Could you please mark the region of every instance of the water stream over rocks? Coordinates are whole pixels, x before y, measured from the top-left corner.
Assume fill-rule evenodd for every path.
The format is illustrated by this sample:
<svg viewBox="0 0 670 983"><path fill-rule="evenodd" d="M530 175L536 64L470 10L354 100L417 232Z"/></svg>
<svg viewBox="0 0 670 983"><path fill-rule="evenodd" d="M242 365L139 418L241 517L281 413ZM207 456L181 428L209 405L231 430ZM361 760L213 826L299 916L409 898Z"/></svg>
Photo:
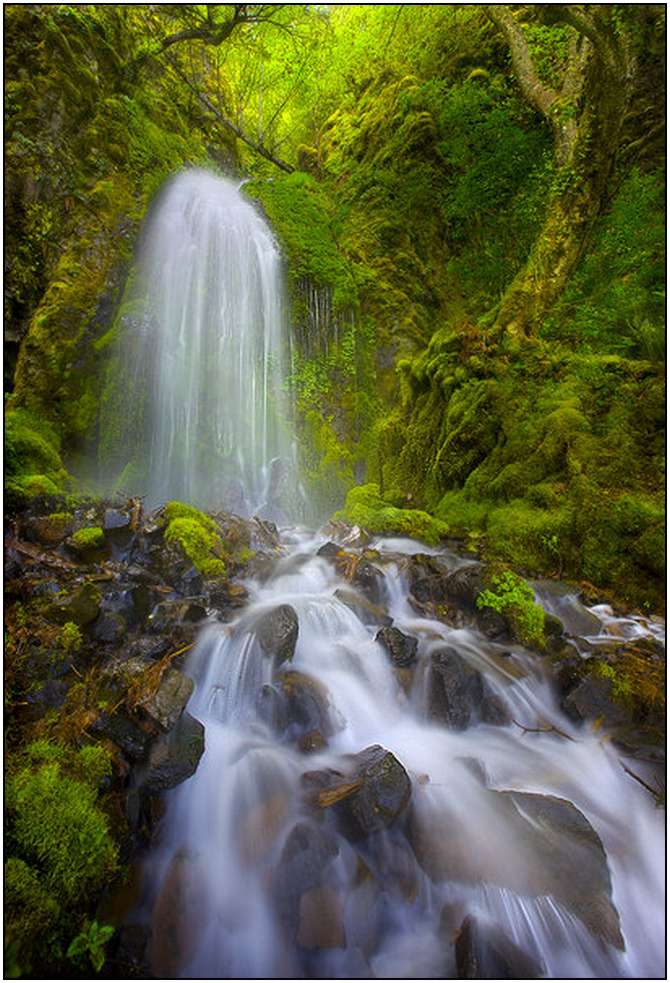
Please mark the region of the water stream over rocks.
<svg viewBox="0 0 670 983"><path fill-rule="evenodd" d="M244 581L250 598L235 620L206 624L184 670L196 683L186 712L204 725L205 750L195 774L167 794L167 808L145 870L144 895L135 916L151 925L150 962L155 976L246 978L269 977L376 978L655 977L664 973L664 818L647 791L622 769L621 753L598 727L573 722L563 713L544 658L515 644L490 641L464 606L452 625L419 611L410 598L416 552L448 573L472 562L447 550L431 550L407 540L376 540L364 558L360 549L341 554L325 535L287 527L282 534L280 555L269 577ZM571 608L573 630L611 639L612 622L621 631L661 637L661 625L646 619L619 619L601 608L586 609L569 593L552 604Z"/></svg>

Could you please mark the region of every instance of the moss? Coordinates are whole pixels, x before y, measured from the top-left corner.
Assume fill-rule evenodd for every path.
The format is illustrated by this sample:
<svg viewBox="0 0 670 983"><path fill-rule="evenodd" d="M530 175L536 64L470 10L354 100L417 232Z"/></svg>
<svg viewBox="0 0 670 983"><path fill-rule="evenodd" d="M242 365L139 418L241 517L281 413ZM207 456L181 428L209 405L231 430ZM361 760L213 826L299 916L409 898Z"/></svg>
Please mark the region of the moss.
<svg viewBox="0 0 670 983"><path fill-rule="evenodd" d="M96 804L96 791L89 784L63 775L57 762L49 762L36 767L22 767L7 780L6 803L11 819L11 838L27 862L33 864L41 873L43 886L61 903L69 904L91 894L111 878L117 867L117 852L110 835L107 819Z"/></svg>
<svg viewBox="0 0 670 983"><path fill-rule="evenodd" d="M94 549L104 546L104 531L99 527L85 527L74 533L72 539L75 545L82 549Z"/></svg>
<svg viewBox="0 0 670 983"><path fill-rule="evenodd" d="M45 888L39 872L19 858L10 856L4 864L5 958L9 976L14 978L29 975L31 971L34 950L49 941L60 915L60 905Z"/></svg>
<svg viewBox="0 0 670 983"><path fill-rule="evenodd" d="M223 553L221 540L216 531L216 525L211 519L193 507L172 501L166 509L166 515L169 507L173 518L169 521L165 534L165 541L178 543L197 569L205 576L210 577L224 576L226 570L225 563L221 557L212 556L213 549Z"/></svg>
<svg viewBox="0 0 670 983"><path fill-rule="evenodd" d="M476 603L478 608L489 607L503 615L510 626L513 636L524 644L544 649L545 645L544 630L545 614L543 608L534 602L534 592L528 583L510 570L492 576L491 585L492 589L486 589L479 594Z"/></svg>
<svg viewBox="0 0 670 983"><path fill-rule="evenodd" d="M374 533L400 535L419 540L431 545L437 545L441 539L447 535L449 530L446 524L421 510L396 508L380 497L378 484L368 484L351 489L347 496L344 508L334 514L333 519L344 521L361 526Z"/></svg>

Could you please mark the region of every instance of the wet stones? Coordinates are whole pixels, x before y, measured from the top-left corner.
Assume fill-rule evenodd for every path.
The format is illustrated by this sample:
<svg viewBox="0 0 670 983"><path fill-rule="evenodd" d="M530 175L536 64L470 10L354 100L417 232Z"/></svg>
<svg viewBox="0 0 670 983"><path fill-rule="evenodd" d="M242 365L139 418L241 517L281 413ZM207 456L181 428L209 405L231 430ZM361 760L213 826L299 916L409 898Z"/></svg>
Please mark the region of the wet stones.
<svg viewBox="0 0 670 983"><path fill-rule="evenodd" d="M148 716L157 723L164 730L168 730L174 726L182 713L194 689L194 683L190 678L177 670L169 668L163 675L157 690L151 698L144 702L144 709Z"/></svg>
<svg viewBox="0 0 670 983"><path fill-rule="evenodd" d="M66 512L47 516L40 516L30 517L25 524L25 531L26 537L29 541L50 546L57 545L73 532L74 524L74 517Z"/></svg>
<svg viewBox="0 0 670 983"><path fill-rule="evenodd" d="M121 615L111 611L106 612L102 612L95 622L92 631L93 636L96 640L106 644L114 644L119 642L125 635L127 631L127 624L125 620Z"/></svg>
<svg viewBox="0 0 670 983"><path fill-rule="evenodd" d="M336 836L326 829L311 822L302 821L295 824L287 836L272 879L272 895L279 918L290 938L294 940L300 939L300 944L308 948L326 941L339 946L344 940L342 913L334 896L335 882L332 862L340 854ZM315 917L314 907L325 917L326 926L320 928Z"/></svg>
<svg viewBox="0 0 670 983"><path fill-rule="evenodd" d="M319 809L332 809L341 830L346 837L354 841L388 828L397 821L405 811L411 796L411 782L405 768L392 753L378 745L373 745L350 758L345 774L335 772L309 773L304 780L305 787L310 788L312 801Z"/></svg>
<svg viewBox="0 0 670 983"><path fill-rule="evenodd" d="M376 604L361 596L358 592L344 588L338 588L334 593L335 597L356 614L356 615L364 624L388 626L392 625L392 619L381 606Z"/></svg>
<svg viewBox="0 0 670 983"><path fill-rule="evenodd" d="M544 966L533 959L510 940L500 928L484 924L470 914L464 919L455 942L455 951L457 979L538 979L544 972Z"/></svg>
<svg viewBox="0 0 670 983"><path fill-rule="evenodd" d="M151 739L149 734L143 730L131 720L119 714L102 714L91 726L92 733L97 734L112 741L130 761L139 761L146 757Z"/></svg>
<svg viewBox="0 0 670 983"><path fill-rule="evenodd" d="M172 730L154 742L150 752L148 762L139 785L142 795L159 793L176 786L194 774L205 749L204 729L203 724L184 711Z"/></svg>
<svg viewBox="0 0 670 983"><path fill-rule="evenodd" d="M275 679L277 692L283 697L287 734L297 740L301 740L311 733L317 732L322 738L330 736L334 731L334 723L331 716L328 692L323 684L309 676L294 670L282 670Z"/></svg>
<svg viewBox="0 0 670 983"><path fill-rule="evenodd" d="M279 666L292 659L294 654L299 632L298 618L295 610L289 605L283 604L270 610L259 619L255 627L255 633L264 654L274 659L275 666Z"/></svg>
<svg viewBox="0 0 670 983"><path fill-rule="evenodd" d="M386 651L393 666L397 668L405 668L415 663L418 644L417 639L404 634L398 629L392 626L387 626L380 629L374 639L381 644Z"/></svg>
<svg viewBox="0 0 670 983"><path fill-rule="evenodd" d="M149 957L152 973L158 978L175 978L196 945L197 932L206 914L205 901L202 886L204 872L196 858L184 849L174 856L166 875L152 912L152 929L149 950Z"/></svg>
<svg viewBox="0 0 670 983"><path fill-rule="evenodd" d="M448 646L444 646L431 654L428 672L428 716L443 723L453 730L464 730L472 724L481 721L496 725L509 723L510 717L501 699L491 692L481 673L467 662L456 650Z"/></svg>
<svg viewBox="0 0 670 983"><path fill-rule="evenodd" d="M86 582L71 594L60 597L52 602L47 608L46 616L51 620L61 624L71 621L82 627L89 625L97 618L100 610L101 594L98 588L92 583Z"/></svg>

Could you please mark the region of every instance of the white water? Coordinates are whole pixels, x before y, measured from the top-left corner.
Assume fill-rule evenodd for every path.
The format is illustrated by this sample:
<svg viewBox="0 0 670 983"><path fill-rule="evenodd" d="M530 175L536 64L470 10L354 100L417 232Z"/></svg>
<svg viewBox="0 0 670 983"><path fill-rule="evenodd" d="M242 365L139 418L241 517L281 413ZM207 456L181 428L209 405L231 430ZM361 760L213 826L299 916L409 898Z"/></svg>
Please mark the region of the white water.
<svg viewBox="0 0 670 983"><path fill-rule="evenodd" d="M268 226L234 182L194 168L180 173L167 184L152 210L144 233L140 263L139 290L146 304L147 316L133 338L126 339L126 369L140 382L132 390L146 395L140 453L148 474L147 501L156 505L173 497L211 508L227 507L243 515L264 509L267 515L276 514L285 472L292 472L291 443L282 420L282 384L286 374L287 345L280 250Z"/></svg>
<svg viewBox="0 0 670 983"><path fill-rule="evenodd" d="M212 624L203 633L186 669L197 684L188 709L206 725L206 750L195 775L171 793L160 846L149 866L154 898L160 899L175 857L185 857L178 911L183 936L169 958L154 907L153 952L155 974L194 977L444 978L455 975L453 948L439 932L441 912L449 904L452 933L469 912L497 925L524 950L544 962L546 977L662 977L664 973L664 817L648 793L624 772L617 752L600 731L571 724L559 710L539 658L516 648L511 657L471 628L457 630L418 615L409 606L399 560L384 564L387 602L396 626L419 639L419 664L409 696L402 689L381 646L373 640L378 628L364 625L333 593L344 584L316 550L323 540L308 533L285 531L285 556L266 585L250 582L251 602L232 625ZM341 756L377 743L395 753L412 778L412 805L452 872L433 883L421 869L400 826L356 845L339 836L339 855L331 861L330 876L342 904L339 945L317 950L297 946L278 916L274 875L284 842L295 822L310 815L301 793L300 775L312 769L342 767ZM572 911L537 889L545 861L524 838L491 789L545 793L569 799L583 812L602 840L607 856L626 952L598 941ZM292 667L320 681L329 691L335 730L326 749L307 756L271 733L256 713L256 695L273 670L253 637L254 618L281 603L293 605L299 617L299 637ZM564 733L525 733L517 726L476 726L459 733L426 719L422 666L434 646L446 640L478 668L510 707L513 718L529 726L553 724ZM359 877L361 856L372 871L372 878ZM484 767L485 783L472 767L471 758ZM448 565L464 562L445 552Z"/></svg>

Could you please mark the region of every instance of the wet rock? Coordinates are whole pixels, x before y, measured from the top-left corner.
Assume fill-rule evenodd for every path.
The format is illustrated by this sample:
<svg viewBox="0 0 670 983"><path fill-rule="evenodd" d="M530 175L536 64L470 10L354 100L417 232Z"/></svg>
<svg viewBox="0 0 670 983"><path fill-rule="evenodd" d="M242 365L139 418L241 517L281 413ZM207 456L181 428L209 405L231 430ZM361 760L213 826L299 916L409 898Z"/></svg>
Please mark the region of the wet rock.
<svg viewBox="0 0 670 983"><path fill-rule="evenodd" d="M188 599L172 600L163 601L156 605L148 619L148 624L151 631L161 633L169 631L178 626L186 626L191 627L203 620L207 615L206 609L202 603Z"/></svg>
<svg viewBox="0 0 670 983"><path fill-rule="evenodd" d="M343 588L339 588L334 592L334 596L354 612L362 623L371 625L391 626L392 620L381 606L375 604L363 597L357 592Z"/></svg>
<svg viewBox="0 0 670 983"><path fill-rule="evenodd" d="M561 705L565 713L574 720L588 720L600 719L605 726L609 728L620 726L631 722L629 709L616 701L613 692L613 683L611 679L595 675L590 675L581 680L563 699Z"/></svg>
<svg viewBox="0 0 670 983"><path fill-rule="evenodd" d="M205 748L204 726L187 712L183 712L176 725L169 733L162 736L154 743L151 749L148 763L140 784L143 793L159 793L176 786L194 774Z"/></svg>
<svg viewBox="0 0 670 983"><path fill-rule="evenodd" d="M152 912L152 930L149 950L151 971L156 978L176 978L188 958L194 950L198 930L206 916L206 900L201 887L205 874L196 858L185 850L181 850L174 857L164 879Z"/></svg>
<svg viewBox="0 0 670 983"><path fill-rule="evenodd" d="M47 545L57 545L72 533L74 526L73 516L65 513L46 516L29 517L24 526L26 538L31 542Z"/></svg>
<svg viewBox="0 0 670 983"><path fill-rule="evenodd" d="M131 516L122 511L110 508L105 510L103 521L103 530L107 533L117 533L122 530L127 532L131 532Z"/></svg>
<svg viewBox="0 0 670 983"><path fill-rule="evenodd" d="M71 621L82 627L90 624L96 619L100 611L101 593L93 583L88 582L83 584L73 593L53 601L47 608L46 616L51 620L61 624Z"/></svg>
<svg viewBox="0 0 670 983"><path fill-rule="evenodd" d="M277 793L257 804L245 817L239 828L241 852L246 861L258 863L268 857L281 830L288 812L289 804L287 796L282 793Z"/></svg>
<svg viewBox="0 0 670 983"><path fill-rule="evenodd" d="M331 540L320 547L317 551L317 555L329 559L334 559L343 549Z"/></svg>
<svg viewBox="0 0 670 983"><path fill-rule="evenodd" d="M370 534L357 525L351 526L344 522L334 521L331 520L321 531L325 535L338 543L342 547L347 547L355 549L367 546L371 540Z"/></svg>
<svg viewBox="0 0 670 983"><path fill-rule="evenodd" d="M270 729L279 734L283 733L288 725L286 698L277 688L269 684L265 684L259 691L256 698L256 712L258 716Z"/></svg>
<svg viewBox="0 0 670 983"><path fill-rule="evenodd" d="M482 721L488 724L498 726L504 726L510 724L512 719L509 710L501 697L496 694L488 693L484 698L482 702L480 711Z"/></svg>
<svg viewBox="0 0 670 983"><path fill-rule="evenodd" d="M157 690L153 696L143 704L144 710L150 718L157 722L160 727L165 730L172 728L179 718L193 691L194 687L193 681L187 676L175 669L169 668L163 675Z"/></svg>
<svg viewBox="0 0 670 983"><path fill-rule="evenodd" d="M509 625L503 615L489 607L485 607L476 610L475 618L477 626L480 630L489 640L496 641L508 641L510 637Z"/></svg>
<svg viewBox="0 0 670 983"><path fill-rule="evenodd" d="M254 516L251 521L250 531L251 539L250 545L254 548L264 548L279 551L281 546L279 534L276 526L274 522Z"/></svg>
<svg viewBox="0 0 670 983"><path fill-rule="evenodd" d="M384 578L382 573L371 563L365 559L361 559L356 562L355 567L351 581L358 589L368 601L375 605L380 605L384 596Z"/></svg>
<svg viewBox="0 0 670 983"><path fill-rule="evenodd" d="M327 737L333 733L334 727L330 711L330 702L327 690L322 683L303 673L293 670L284 670L276 676L276 685L278 690L285 699L288 735L298 740L309 732L316 731Z"/></svg>
<svg viewBox="0 0 670 983"><path fill-rule="evenodd" d="M410 591L413 597L421 604L443 604L447 598L445 584L449 575L443 561L430 555L424 554L416 554L409 559L407 568Z"/></svg>
<svg viewBox="0 0 670 983"><path fill-rule="evenodd" d="M140 761L146 756L150 741L150 736L135 723L127 718L118 714L102 714L91 726L91 732L111 740L124 754L128 758L133 761Z"/></svg>
<svg viewBox="0 0 670 983"><path fill-rule="evenodd" d="M529 843L534 841L536 853L542 858L542 865L535 873L539 883L534 887L537 894L550 894L574 913L594 935L620 949L624 948L617 911L612 901L612 885L605 851L598 835L581 811L570 801L553 796L530 793L510 792L492 793L512 803L525 827Z"/></svg>
<svg viewBox="0 0 670 983"><path fill-rule="evenodd" d="M483 564L476 562L458 568L447 577L444 583L444 587L447 598L453 602L473 613L477 611L476 602L479 595L484 587L484 568Z"/></svg>
<svg viewBox="0 0 670 983"><path fill-rule="evenodd" d="M332 887L318 886L304 892L299 901L298 924L296 940L300 946L310 949L346 948L346 939L344 921L344 897Z"/></svg>
<svg viewBox="0 0 670 983"><path fill-rule="evenodd" d="M301 900L306 893L321 887L331 887L332 861L340 854L336 837L329 831L312 823L302 821L294 825L287 837L272 879L272 894L279 918L291 938L296 939L300 930L301 910ZM302 910L306 919L306 904Z"/></svg>
<svg viewBox="0 0 670 983"><path fill-rule="evenodd" d="M462 730L481 719L488 723L505 723L509 720L501 700L491 693L481 673L467 662L455 649L446 646L435 651L431 654L428 672L428 713L431 718L442 722L454 730Z"/></svg>
<svg viewBox="0 0 670 983"><path fill-rule="evenodd" d="M119 642L125 635L127 631L127 624L124 618L119 614L110 611L108 612L102 612L94 624L92 630L93 637L98 641L107 644L111 644Z"/></svg>
<svg viewBox="0 0 670 983"><path fill-rule="evenodd" d="M544 966L532 958L511 941L499 927L485 925L470 915L462 923L455 944L457 979L538 979L544 972Z"/></svg>
<svg viewBox="0 0 670 983"><path fill-rule="evenodd" d="M206 594L209 605L215 609L221 614L227 615L244 606L248 599L248 591L243 585L225 580L221 581L210 581L206 587Z"/></svg>
<svg viewBox="0 0 670 983"><path fill-rule="evenodd" d="M293 658L299 631L298 618L296 612L290 605L283 604L270 610L259 619L254 630L263 652L267 656L273 658L276 667Z"/></svg>
<svg viewBox="0 0 670 983"><path fill-rule="evenodd" d="M315 751L323 750L327 745L327 741L318 730L313 730L301 736L298 740L297 745L300 751L304 753L311 753Z"/></svg>
<svg viewBox="0 0 670 983"><path fill-rule="evenodd" d="M357 840L389 827L403 814L411 795L411 782L404 767L392 753L378 745L374 745L351 757L343 781L338 779L317 791L314 801L319 808L333 808L341 829L348 838Z"/></svg>
<svg viewBox="0 0 670 983"><path fill-rule="evenodd" d="M396 667L403 668L415 663L418 643L417 639L404 634L397 628L388 626L380 629L377 633L375 640L381 643L388 654L392 664Z"/></svg>

